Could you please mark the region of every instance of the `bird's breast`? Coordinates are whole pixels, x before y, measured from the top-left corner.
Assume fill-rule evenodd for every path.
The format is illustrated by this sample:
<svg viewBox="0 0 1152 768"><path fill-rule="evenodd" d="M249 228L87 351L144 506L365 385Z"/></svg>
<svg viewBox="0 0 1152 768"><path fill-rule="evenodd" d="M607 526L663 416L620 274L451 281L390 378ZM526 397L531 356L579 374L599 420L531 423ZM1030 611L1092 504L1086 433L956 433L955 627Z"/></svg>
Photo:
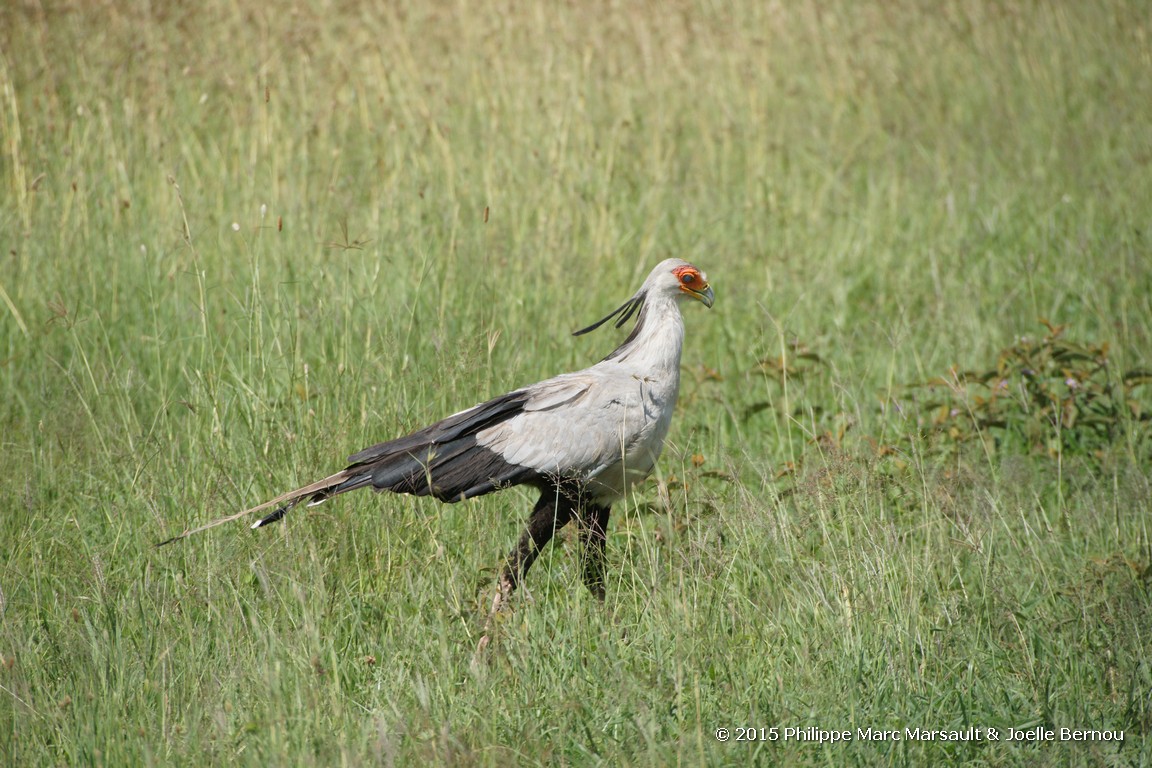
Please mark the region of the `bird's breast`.
<svg viewBox="0 0 1152 768"><path fill-rule="evenodd" d="M625 391L614 397L618 426L619 452L616 459L607 464L589 480L589 489L594 497L610 502L626 495L630 489L649 475L659 457L670 426L678 390L676 378L667 381L654 377L636 375L632 377Z"/></svg>

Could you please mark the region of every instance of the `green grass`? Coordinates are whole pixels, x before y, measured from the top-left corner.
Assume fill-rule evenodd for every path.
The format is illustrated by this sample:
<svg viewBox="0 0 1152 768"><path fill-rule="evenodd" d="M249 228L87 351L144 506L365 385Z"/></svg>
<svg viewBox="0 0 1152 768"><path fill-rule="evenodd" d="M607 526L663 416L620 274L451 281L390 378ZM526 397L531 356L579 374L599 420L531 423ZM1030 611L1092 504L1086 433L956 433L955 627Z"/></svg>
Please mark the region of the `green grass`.
<svg viewBox="0 0 1152 768"><path fill-rule="evenodd" d="M1107 344L1112 375L1152 366L1152 33L1144 3L895 2L638 4L280 3L11 3L0 10L0 556L0 762L12 765L667 765L826 764L1147 765L1152 762L1151 444L1142 421L1123 419L1111 443L1089 455L998 439L951 444L920 405L918 385L955 369L987 369L1020 335L1043 336L1045 317L1078 342ZM154 542L336 470L345 455L505 390L599 360L620 335L567 336L624 300L656 261L675 254L700 264L716 286L716 309L689 308L681 403L657 478L615 511L609 543L612 578L603 607L582 590L573 540L548 551L501 622L487 663L471 667L491 584L533 500L518 490L450 507L405 497L347 496L256 534L237 523L157 551ZM716 727L999 728L1036 726L1122 729L1124 744L717 742ZM821 360L782 379L763 372L800 345ZM1149 392L1134 388L1132 406L1149 409Z"/></svg>

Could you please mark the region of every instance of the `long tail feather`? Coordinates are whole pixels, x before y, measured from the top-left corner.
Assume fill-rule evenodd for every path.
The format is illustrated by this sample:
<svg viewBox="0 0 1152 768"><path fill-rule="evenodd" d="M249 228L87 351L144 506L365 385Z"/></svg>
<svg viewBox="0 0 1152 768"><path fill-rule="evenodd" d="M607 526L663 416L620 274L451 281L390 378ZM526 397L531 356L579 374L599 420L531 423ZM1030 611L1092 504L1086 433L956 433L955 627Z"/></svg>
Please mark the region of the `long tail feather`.
<svg viewBox="0 0 1152 768"><path fill-rule="evenodd" d="M334 475L301 488L286 493L274 499L237 513L213 521L204 525L183 531L179 534L157 544L156 547L161 547L195 534L238 519L256 512L278 505L282 505L281 509L259 521L261 525L280 519L286 511L308 496L337 487L350 478L348 469Z"/></svg>

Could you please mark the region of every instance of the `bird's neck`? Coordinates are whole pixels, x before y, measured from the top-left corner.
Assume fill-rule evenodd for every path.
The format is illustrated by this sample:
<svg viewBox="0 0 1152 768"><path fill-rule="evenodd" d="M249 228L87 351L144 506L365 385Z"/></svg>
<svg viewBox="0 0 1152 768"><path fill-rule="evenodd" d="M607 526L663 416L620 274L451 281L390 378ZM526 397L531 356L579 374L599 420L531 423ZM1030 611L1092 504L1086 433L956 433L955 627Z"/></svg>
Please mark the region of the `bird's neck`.
<svg viewBox="0 0 1152 768"><path fill-rule="evenodd" d="M636 369L638 373L647 376L663 370L678 380L681 354L684 337L684 322L676 299L660 298L645 301L632 332L620 346L604 359L603 363L614 363Z"/></svg>

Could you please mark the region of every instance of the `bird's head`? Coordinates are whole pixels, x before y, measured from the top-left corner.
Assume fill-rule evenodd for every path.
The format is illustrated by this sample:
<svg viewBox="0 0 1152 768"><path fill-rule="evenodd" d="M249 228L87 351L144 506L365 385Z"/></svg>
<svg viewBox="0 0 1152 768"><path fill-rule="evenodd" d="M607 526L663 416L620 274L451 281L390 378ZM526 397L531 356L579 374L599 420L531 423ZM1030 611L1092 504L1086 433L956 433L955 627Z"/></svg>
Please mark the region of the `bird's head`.
<svg viewBox="0 0 1152 768"><path fill-rule="evenodd" d="M671 258L663 261L654 268L638 291L627 302L604 318L589 327L577 331L572 335L582 335L599 327L613 318L617 318L615 325L618 329L634 315L644 304L646 300L659 296L665 299L679 300L689 298L699 301L710 309L714 303L714 295L705 273L695 266L681 259Z"/></svg>

